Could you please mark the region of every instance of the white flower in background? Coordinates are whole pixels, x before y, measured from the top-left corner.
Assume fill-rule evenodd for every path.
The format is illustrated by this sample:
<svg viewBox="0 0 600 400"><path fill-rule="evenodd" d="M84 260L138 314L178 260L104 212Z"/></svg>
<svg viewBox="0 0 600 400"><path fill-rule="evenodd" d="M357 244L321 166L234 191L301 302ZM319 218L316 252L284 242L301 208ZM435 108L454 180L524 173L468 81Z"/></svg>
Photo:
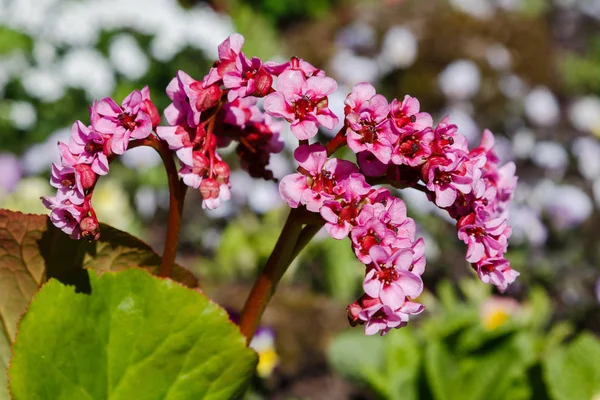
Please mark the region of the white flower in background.
<svg viewBox="0 0 600 400"><path fill-rule="evenodd" d="M515 205L511 207L509 217L509 223L512 228L512 234L510 238L510 242L516 244L523 244L525 241L534 246L541 246L546 242L548 234L547 229L541 220L540 214L534 209L526 205Z"/></svg>
<svg viewBox="0 0 600 400"><path fill-rule="evenodd" d="M144 76L149 68L149 63L145 54L141 49L136 39L132 36L128 34L122 34L113 38L110 44L109 51L110 60L115 69L129 79L135 80Z"/></svg>
<svg viewBox="0 0 600 400"><path fill-rule="evenodd" d="M552 171L563 171L568 165L568 153L562 145L556 142L550 141L541 141L536 144L531 155L532 161L541 168Z"/></svg>
<svg viewBox="0 0 600 400"><path fill-rule="evenodd" d="M336 52L330 62L332 73L342 82L350 86L353 86L360 82L375 82L379 76L379 69L375 61L368 57L359 56L349 49L341 49Z"/></svg>
<svg viewBox="0 0 600 400"><path fill-rule="evenodd" d="M504 70L508 69L511 65L511 55L509 51L506 47L499 43L487 47L485 51L485 55L489 65L496 70Z"/></svg>
<svg viewBox="0 0 600 400"><path fill-rule="evenodd" d="M280 207L284 204L278 190L278 185L272 181L267 181L260 179L252 179L252 189L248 194L248 205L253 211L259 214L263 214L276 208Z"/></svg>
<svg viewBox="0 0 600 400"><path fill-rule="evenodd" d="M418 55L418 42L416 37L410 29L402 26L392 26L386 33L383 39L381 50L377 59L378 63L382 70L386 72L398 68L406 68L412 65L415 61Z"/></svg>
<svg viewBox="0 0 600 400"><path fill-rule="evenodd" d="M491 18L494 14L495 10L493 6L489 0L451 0L450 3L457 10L470 15L477 18L483 19L487 19Z"/></svg>
<svg viewBox="0 0 600 400"><path fill-rule="evenodd" d="M560 118L560 111L558 101L553 93L546 86L539 86L531 90L525 99L524 106L525 116L534 124L538 126L551 126L556 124Z"/></svg>
<svg viewBox="0 0 600 400"><path fill-rule="evenodd" d="M515 75L507 75L501 77L499 81L499 89L503 95L510 99L519 99L525 96L527 90L527 86L519 76Z"/></svg>
<svg viewBox="0 0 600 400"><path fill-rule="evenodd" d="M572 147L573 154L577 157L578 163L578 168L581 175L587 179L592 180L600 177L600 144L597 139L590 137L581 137L576 139Z"/></svg>
<svg viewBox="0 0 600 400"><path fill-rule="evenodd" d="M56 59L56 48L53 44L46 40L42 39L38 39L34 42L33 51L33 55L38 65L52 65Z"/></svg>
<svg viewBox="0 0 600 400"><path fill-rule="evenodd" d="M10 117L12 124L17 128L22 130L26 130L31 128L36 124L37 118L36 110L32 104L28 102L22 101L14 101L11 106Z"/></svg>
<svg viewBox="0 0 600 400"><path fill-rule="evenodd" d="M512 143L512 151L514 155L518 158L525 159L530 157L535 146L536 142L536 137L535 133L531 130L526 128L522 128L517 131L513 136Z"/></svg>
<svg viewBox="0 0 600 400"><path fill-rule="evenodd" d="M22 72L28 68L28 62L24 53L20 50L14 51L9 54L6 54L0 57L0 98L3 94L4 88L7 83L11 80L13 76L19 76Z"/></svg>
<svg viewBox="0 0 600 400"><path fill-rule="evenodd" d="M479 68L473 61L467 60L457 60L448 65L440 74L438 79L438 83L441 90L448 98L456 100L465 100L475 95L479 90L481 82L481 76Z"/></svg>
<svg viewBox="0 0 600 400"><path fill-rule="evenodd" d="M60 164L60 157L56 145L58 141L68 143L70 136L70 128L64 128L56 131L44 142L32 145L26 150L21 159L24 170L27 175L36 175L50 170L52 163Z"/></svg>
<svg viewBox="0 0 600 400"><path fill-rule="evenodd" d="M136 191L134 199L135 203L136 210L139 215L146 219L152 218L155 214L158 207L158 200L157 195L155 189L149 186L142 186Z"/></svg>
<svg viewBox="0 0 600 400"><path fill-rule="evenodd" d="M161 164L161 159L157 152L152 148L147 146L143 146L132 149L126 151L123 155L119 157L120 161L127 167L136 170L142 170L149 169L158 165Z"/></svg>
<svg viewBox="0 0 600 400"><path fill-rule="evenodd" d="M69 51L64 57L61 62L61 69L65 82L72 87L84 89L88 97L91 100L111 95L115 86L115 80L112 68L100 52L94 49L88 48L76 48Z"/></svg>
<svg viewBox="0 0 600 400"><path fill-rule="evenodd" d="M570 121L575 128L581 131L594 133L600 136L600 97L594 96L586 96L576 100L569 109L569 117Z"/></svg>
<svg viewBox="0 0 600 400"><path fill-rule="evenodd" d="M343 48L354 49L370 49L374 48L376 44L377 36L375 29L370 24L360 21L356 21L351 24L343 28L336 33L335 40L336 45Z"/></svg>
<svg viewBox="0 0 600 400"><path fill-rule="evenodd" d="M65 85L59 72L55 66L51 67L45 68L28 68L23 71L21 75L21 83L26 91L31 97L36 98L49 103L53 102L64 96L65 92Z"/></svg>
<svg viewBox="0 0 600 400"><path fill-rule="evenodd" d="M549 217L556 228L561 230L575 228L589 218L593 211L593 204L590 198L584 191L577 187L572 185L556 185L546 194L544 208L545 213Z"/></svg>

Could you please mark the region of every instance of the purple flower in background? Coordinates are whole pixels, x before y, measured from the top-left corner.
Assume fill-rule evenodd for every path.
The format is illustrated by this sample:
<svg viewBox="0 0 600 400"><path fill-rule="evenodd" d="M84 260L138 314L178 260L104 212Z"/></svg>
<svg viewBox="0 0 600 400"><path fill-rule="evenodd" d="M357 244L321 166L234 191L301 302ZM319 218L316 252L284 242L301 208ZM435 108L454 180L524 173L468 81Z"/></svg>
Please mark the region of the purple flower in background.
<svg viewBox="0 0 600 400"><path fill-rule="evenodd" d="M4 193L5 194L10 193L14 190L21 179L22 175L21 166L17 157L9 153L0 153L0 194Z"/></svg>

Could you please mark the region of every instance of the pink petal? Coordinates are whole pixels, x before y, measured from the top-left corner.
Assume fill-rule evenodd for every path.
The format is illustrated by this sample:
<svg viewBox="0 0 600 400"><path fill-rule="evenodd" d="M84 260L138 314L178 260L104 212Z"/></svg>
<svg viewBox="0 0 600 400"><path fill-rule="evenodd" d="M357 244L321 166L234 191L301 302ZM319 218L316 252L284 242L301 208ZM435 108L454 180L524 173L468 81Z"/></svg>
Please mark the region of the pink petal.
<svg viewBox="0 0 600 400"><path fill-rule="evenodd" d="M296 121L290 125L290 129L292 133L299 140L307 140L315 136L318 131L318 127L315 120L309 119L303 119L305 120Z"/></svg>
<svg viewBox="0 0 600 400"><path fill-rule="evenodd" d="M419 296L422 292L423 288L423 283L420 277L412 273L407 271L399 270L398 272L400 276L396 282L396 284L400 285L407 297L415 298Z"/></svg>
<svg viewBox="0 0 600 400"><path fill-rule="evenodd" d="M287 70L280 74L277 80L277 92L281 94L290 102L294 101L301 97L303 92L307 85L306 79L301 71L295 70Z"/></svg>
<svg viewBox="0 0 600 400"><path fill-rule="evenodd" d="M275 92L276 93L272 93L265 97L263 105L266 113L270 115L275 117L284 118L289 121L293 121L295 118L295 116L290 105L286 100L283 94Z"/></svg>
<svg viewBox="0 0 600 400"><path fill-rule="evenodd" d="M286 201L289 206L293 208L297 208L300 202L303 192L307 189L306 176L296 173L285 176L281 181L279 185L279 192L282 198Z"/></svg>
<svg viewBox="0 0 600 400"><path fill-rule="evenodd" d="M383 304L388 306L394 310L400 308L405 302L405 294L402 287L395 283L393 283L388 285L384 285L381 291L380 296L381 300Z"/></svg>

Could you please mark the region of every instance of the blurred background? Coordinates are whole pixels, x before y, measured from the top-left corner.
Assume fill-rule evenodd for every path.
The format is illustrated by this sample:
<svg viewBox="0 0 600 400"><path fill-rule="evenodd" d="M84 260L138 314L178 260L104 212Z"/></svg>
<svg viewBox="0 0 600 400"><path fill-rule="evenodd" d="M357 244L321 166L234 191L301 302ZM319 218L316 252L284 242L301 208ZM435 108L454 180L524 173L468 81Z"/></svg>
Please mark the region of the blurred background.
<svg viewBox="0 0 600 400"><path fill-rule="evenodd" d="M340 116L345 96L358 81L372 82L389 100L409 94L417 97L436 122L447 114L475 146L484 127L496 133L498 154L503 161L516 161L519 181L511 214L513 232L508 258L521 275L502 298L476 279L464 259L465 250L448 218L416 191L400 193L426 242L428 265L424 278L426 311L406 327L382 338L364 337L362 328L348 329L344 309L360 292L364 268L354 257L349 244L319 235L288 271L264 318L264 328L255 344L261 355L259 374L247 398L302 399L600 399L600 212L600 0L143 0L0 0L0 207L32 213L46 213L38 197L53 193L48 183L50 164L58 159L57 140L67 140L73 120L89 121L87 106L96 98L111 96L119 103L129 92L147 84L160 111L170 103L163 90L179 68L201 80L217 56L217 45L234 31L245 35L244 53L281 61L295 54L328 72L341 86L329 103ZM232 311L240 308L253 280L275 243L287 211L278 195L276 183L256 180L235 168L231 175L233 200L210 212L201 210L199 193L188 193L178 261L198 275L205 292ZM161 252L169 195L160 159L150 150L139 148L125 154L98 183L93 202L101 221L139 236ZM279 179L293 170L291 134L283 133L289 144L269 165ZM224 149L223 156L235 166L236 155Z"/></svg>

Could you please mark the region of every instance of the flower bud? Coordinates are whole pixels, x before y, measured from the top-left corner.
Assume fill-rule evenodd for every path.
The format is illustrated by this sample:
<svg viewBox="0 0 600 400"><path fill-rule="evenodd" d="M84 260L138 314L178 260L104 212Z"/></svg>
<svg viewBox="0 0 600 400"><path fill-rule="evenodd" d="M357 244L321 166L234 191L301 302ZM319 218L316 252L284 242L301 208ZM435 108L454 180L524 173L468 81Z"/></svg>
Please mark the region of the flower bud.
<svg viewBox="0 0 600 400"><path fill-rule="evenodd" d="M156 107L152 101L148 99L144 100L140 107L142 111L146 112L150 117L152 123L152 127L155 128L160 124L160 115Z"/></svg>
<svg viewBox="0 0 600 400"><path fill-rule="evenodd" d="M273 81L272 76L262 68L261 68L255 76L254 79L255 90L249 94L258 97L263 97L270 93Z"/></svg>
<svg viewBox="0 0 600 400"><path fill-rule="evenodd" d="M197 150L192 152L193 164L194 164L192 168L193 173L203 177L208 171L210 166L210 162L203 152Z"/></svg>
<svg viewBox="0 0 600 400"><path fill-rule="evenodd" d="M219 160L214 163L212 171L215 175L215 179L219 182L222 183L226 183L229 181L230 173L230 169L227 163Z"/></svg>
<svg viewBox="0 0 600 400"><path fill-rule="evenodd" d="M88 216L82 219L79 225L81 230L81 236L93 240L98 240L100 236L99 228L99 224L96 218Z"/></svg>
<svg viewBox="0 0 600 400"><path fill-rule="evenodd" d="M210 199L214 199L218 198L220 191L220 183L215 180L211 178L203 179L200 185L200 192L204 200Z"/></svg>
<svg viewBox="0 0 600 400"><path fill-rule="evenodd" d="M347 314L348 320L351 326L355 326L359 324L361 322L358 318L359 313L362 311L362 307L357 303L359 302L355 302L347 306Z"/></svg>
<svg viewBox="0 0 600 400"><path fill-rule="evenodd" d="M97 180L98 176L92 169L90 165L86 164L76 164L75 168L77 175L77 179L78 179L83 190L87 190L93 187Z"/></svg>
<svg viewBox="0 0 600 400"><path fill-rule="evenodd" d="M195 106L197 111L201 112L217 105L221 98L222 94L222 90L218 85L214 84L209 86L205 88L202 87L202 82L197 81L190 85L190 88L196 92L197 96L195 100Z"/></svg>

